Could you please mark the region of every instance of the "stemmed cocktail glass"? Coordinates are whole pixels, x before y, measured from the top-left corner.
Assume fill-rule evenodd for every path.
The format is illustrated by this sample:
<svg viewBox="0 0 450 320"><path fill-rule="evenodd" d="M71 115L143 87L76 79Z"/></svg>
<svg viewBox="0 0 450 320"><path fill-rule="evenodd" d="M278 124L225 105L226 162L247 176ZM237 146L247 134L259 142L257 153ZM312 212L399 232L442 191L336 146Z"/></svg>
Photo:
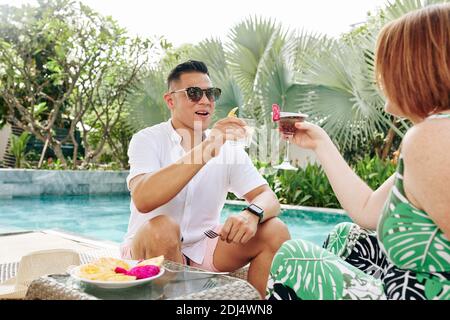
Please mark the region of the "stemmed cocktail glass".
<svg viewBox="0 0 450 320"><path fill-rule="evenodd" d="M286 149L284 158L282 163L273 167L276 169L287 170L297 170L297 168L291 165L289 158L290 140L294 135L296 131L295 123L303 121L309 116L301 113L285 112L281 112L279 107L276 103L272 107L272 117L273 121L279 123L279 131L289 138L286 141Z"/></svg>

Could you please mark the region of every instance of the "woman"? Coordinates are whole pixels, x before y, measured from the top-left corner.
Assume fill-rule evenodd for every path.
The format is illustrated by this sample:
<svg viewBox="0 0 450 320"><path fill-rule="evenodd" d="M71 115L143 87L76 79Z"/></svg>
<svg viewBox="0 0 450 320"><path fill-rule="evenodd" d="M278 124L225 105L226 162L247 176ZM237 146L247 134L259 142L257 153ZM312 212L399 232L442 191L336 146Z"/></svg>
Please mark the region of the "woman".
<svg viewBox="0 0 450 320"><path fill-rule="evenodd" d="M377 81L386 98L386 112L399 117L407 118L414 124L403 138L397 172L375 191L371 190L348 166L324 130L310 123L296 123L297 132L292 139L298 146L315 151L342 206L348 212L354 223L339 224L330 235L322 248L304 240L292 240L284 243L273 260L268 286L268 299L450 299L450 195L448 187L450 174L450 3L427 7L408 14L386 25L379 35L376 52L376 69Z"/></svg>

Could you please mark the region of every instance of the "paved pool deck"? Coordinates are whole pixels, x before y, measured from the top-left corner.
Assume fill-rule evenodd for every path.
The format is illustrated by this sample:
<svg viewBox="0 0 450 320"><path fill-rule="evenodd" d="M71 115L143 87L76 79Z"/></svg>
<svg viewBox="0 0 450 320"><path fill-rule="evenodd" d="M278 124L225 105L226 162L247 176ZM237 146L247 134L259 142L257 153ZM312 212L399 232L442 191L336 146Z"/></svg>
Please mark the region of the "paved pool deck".
<svg viewBox="0 0 450 320"><path fill-rule="evenodd" d="M26 231L0 234L0 283L15 276L20 260L23 256L35 251L54 249L71 249L77 251L83 260L87 260L87 257L97 257L106 256L120 258L119 245L113 242L95 240L73 234L51 230L44 230L40 231Z"/></svg>

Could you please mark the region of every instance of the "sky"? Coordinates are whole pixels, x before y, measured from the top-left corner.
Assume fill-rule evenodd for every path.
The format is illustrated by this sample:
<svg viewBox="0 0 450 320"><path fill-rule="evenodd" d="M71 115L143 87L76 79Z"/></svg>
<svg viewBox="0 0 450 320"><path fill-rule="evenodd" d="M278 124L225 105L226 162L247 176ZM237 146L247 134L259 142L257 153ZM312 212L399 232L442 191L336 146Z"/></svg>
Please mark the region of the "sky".
<svg viewBox="0 0 450 320"><path fill-rule="evenodd" d="M376 8L384 7L388 0L244 0L114 0L82 0L82 2L104 15L111 15L123 27L127 28L131 35L137 35L153 37L163 36L176 46L186 43L195 44L207 38L214 37L225 41L232 27L250 16L256 16L275 19L287 30L305 30L309 32L316 32L335 37L350 30L351 26L365 21L368 11L375 12ZM0 0L0 4L8 4L18 6L25 3L37 4L35 0Z"/></svg>

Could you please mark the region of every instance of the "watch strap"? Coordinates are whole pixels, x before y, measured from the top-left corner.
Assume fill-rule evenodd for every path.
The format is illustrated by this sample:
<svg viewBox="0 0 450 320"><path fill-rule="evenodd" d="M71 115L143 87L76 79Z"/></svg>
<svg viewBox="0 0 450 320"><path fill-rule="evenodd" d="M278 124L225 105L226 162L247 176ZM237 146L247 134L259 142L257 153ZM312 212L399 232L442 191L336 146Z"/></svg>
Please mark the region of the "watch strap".
<svg viewBox="0 0 450 320"><path fill-rule="evenodd" d="M257 216L258 216L259 220L258 223L261 223L262 217L263 219L263 214L264 210L258 206L252 204L243 209L243 211L248 211ZM252 206L254 206L258 207L261 211L262 212L258 212L253 209Z"/></svg>

